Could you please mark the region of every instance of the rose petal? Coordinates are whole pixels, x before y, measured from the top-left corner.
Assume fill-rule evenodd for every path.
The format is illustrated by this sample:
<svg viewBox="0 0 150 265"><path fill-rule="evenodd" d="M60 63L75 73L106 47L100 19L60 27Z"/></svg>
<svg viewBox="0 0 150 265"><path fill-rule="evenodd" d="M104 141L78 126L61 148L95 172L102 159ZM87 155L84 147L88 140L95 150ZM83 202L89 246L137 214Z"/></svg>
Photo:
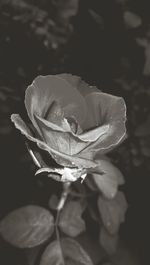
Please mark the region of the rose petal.
<svg viewBox="0 0 150 265"><path fill-rule="evenodd" d="M81 79L81 77L75 75L63 73L63 74L56 75L61 77L61 78L66 80L67 81L81 93L84 97L90 93L94 92L98 92L101 91L94 86L91 86L86 83L86 82Z"/></svg>
<svg viewBox="0 0 150 265"><path fill-rule="evenodd" d="M39 126L39 128L41 123L46 124L44 125L52 129L53 130L59 131L62 132L66 132L64 131L68 132L71 132L71 128L70 128L69 124L65 118L64 121L65 123L66 121L66 127L65 129L56 124L51 122L52 121L48 121L44 119L38 115L35 115L35 117L36 121ZM40 129L41 131L41 128Z"/></svg>
<svg viewBox="0 0 150 265"><path fill-rule="evenodd" d="M84 141L88 141L92 142L97 140L99 138L103 136L108 133L109 128L109 124L104 125L99 127L97 127L87 132L83 133L79 135L77 135L78 138Z"/></svg>
<svg viewBox="0 0 150 265"><path fill-rule="evenodd" d="M11 120L14 124L16 128L20 130L23 135L24 135L30 140L35 142L36 140L36 138L34 138L32 133L30 129L25 123L22 119L19 114L12 114L11 116Z"/></svg>
<svg viewBox="0 0 150 265"><path fill-rule="evenodd" d="M27 87L25 98L25 104L28 114L36 129L40 132L39 128L35 120L34 115L36 114L44 118L44 117L54 101L60 103L62 108L64 109L65 115L66 116L74 116L79 122L85 119L86 111L86 105L84 99L78 91L69 83L60 77L56 76L49 75L47 76L38 76L28 88Z"/></svg>
<svg viewBox="0 0 150 265"><path fill-rule="evenodd" d="M124 101L122 98L103 93L92 93L86 97L87 102L89 106L88 111L88 116L89 118L85 127L89 127L94 125L101 126L107 124L109 124L109 130L104 134L96 141L85 149L84 152L88 152L99 151L100 153L104 153L109 150L113 147L118 144L125 138L126 132L125 122L126 120L126 106ZM82 152L82 156L84 156L83 154Z"/></svg>
<svg viewBox="0 0 150 265"><path fill-rule="evenodd" d="M64 119L64 128L60 127L57 125L46 120L42 118L37 115L35 115L37 123L38 123L40 130L42 129L41 124L45 125L44 126L44 128L43 132L44 134L46 127L48 132L49 128L58 132L69 132L70 137L72 137L78 143L83 144L83 147L78 149L81 149L76 152L76 153L80 152L80 151L91 143L87 143L95 141L102 136L107 133L109 129L109 125L105 125L95 128L94 129L81 134L75 134L71 128L71 127L66 119ZM50 134L47 134L48 138L52 137L50 135Z"/></svg>
<svg viewBox="0 0 150 265"><path fill-rule="evenodd" d="M23 135L24 135L30 140L36 143L40 148L49 152L49 153L54 159L58 164L65 166L75 167L76 166L80 168L90 168L95 167L97 166L97 162L95 162L89 159L79 158L75 156L70 156L63 153L57 151L47 145L47 144L40 140L34 137L33 136L31 131L18 114L12 114L11 117L12 122L15 124L16 128L20 130Z"/></svg>
<svg viewBox="0 0 150 265"><path fill-rule="evenodd" d="M77 135L73 135L70 130L70 132L65 132L61 130L58 129L60 128L56 125L52 124L49 122L43 119L38 116L36 116L37 120L37 122L42 133L44 139L47 144L47 145L60 152L65 152L65 154L70 155L74 155L78 153L90 144L91 143L87 142L82 141L75 136Z"/></svg>
<svg viewBox="0 0 150 265"><path fill-rule="evenodd" d="M67 121L64 117L64 112L60 105L56 102L54 101L51 106L48 110L47 116L45 116L45 119L48 121L57 125L61 128L63 129L60 129L66 131L70 130L70 127Z"/></svg>
<svg viewBox="0 0 150 265"><path fill-rule="evenodd" d="M89 85L78 76L66 73L62 73L62 74L57 75L64 79L68 82L75 88L76 88L84 98L88 95L95 92L100 92L100 90L95 86L91 86ZM84 119L81 123L80 121L81 128L82 127L82 123L86 124L86 120L87 119L89 120L89 116L87 114L86 119ZM89 103L85 105L87 105L87 110L89 107L90 102L87 102ZM96 127L96 124L95 124L91 127ZM85 129L89 129L89 127L85 127L87 128L83 128Z"/></svg>

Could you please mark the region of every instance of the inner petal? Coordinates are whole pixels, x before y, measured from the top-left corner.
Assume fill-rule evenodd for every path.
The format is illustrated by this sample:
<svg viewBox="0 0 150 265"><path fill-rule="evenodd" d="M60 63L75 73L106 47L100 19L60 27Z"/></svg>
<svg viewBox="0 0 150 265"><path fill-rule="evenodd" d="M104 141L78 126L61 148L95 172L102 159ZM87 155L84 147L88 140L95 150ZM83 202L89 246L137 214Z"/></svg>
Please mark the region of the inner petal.
<svg viewBox="0 0 150 265"><path fill-rule="evenodd" d="M64 119L64 111L63 109L57 101L53 101L49 108L47 110L47 112L46 112L44 117L43 118L48 121L57 125L61 127L65 130L65 129L69 129L69 124L68 126Z"/></svg>
<svg viewBox="0 0 150 265"><path fill-rule="evenodd" d="M78 153L83 149L89 144L88 142L84 142L79 139L74 135L71 132L70 125L69 127L70 131L64 131L62 127L60 127L57 125L46 120L45 120L37 115L35 117L41 131L43 138L48 145L49 146L56 150L57 150L60 152L65 153L69 155L74 155Z"/></svg>
<svg viewBox="0 0 150 265"><path fill-rule="evenodd" d="M44 119L48 120L52 122L57 123L58 121L58 119L62 119L64 117L64 113L62 107L61 109L60 104L57 103L59 102L53 101L52 103L47 110L47 112L45 114Z"/></svg>
<svg viewBox="0 0 150 265"><path fill-rule="evenodd" d="M66 118L68 122L73 133L78 134L82 133L82 130L80 126L76 120L73 116L69 117Z"/></svg>

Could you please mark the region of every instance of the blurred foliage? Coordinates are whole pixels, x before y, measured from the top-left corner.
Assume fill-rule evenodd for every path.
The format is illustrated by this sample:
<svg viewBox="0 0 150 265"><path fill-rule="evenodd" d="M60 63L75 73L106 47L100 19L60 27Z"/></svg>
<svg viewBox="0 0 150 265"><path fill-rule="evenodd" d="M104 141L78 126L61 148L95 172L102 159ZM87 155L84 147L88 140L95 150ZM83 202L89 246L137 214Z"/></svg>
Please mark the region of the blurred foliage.
<svg viewBox="0 0 150 265"><path fill-rule="evenodd" d="M149 4L147 0L48 0L0 0L0 7L1 14L0 19L0 127L1 161L1 172L5 172L1 175L0 199L1 216L17 207L33 202L38 203L43 206L49 198L49 190L57 189L58 193L60 188L54 183L42 178L35 179L33 175L34 166L27 152L22 139L13 127L10 121L10 113L20 112L25 115L23 105L24 91L27 85L39 74L46 74L64 72L70 72L80 76L91 85L95 85L106 92L124 97L127 104L127 115L128 139L123 144L110 154L111 159L121 170L125 174L126 183L123 189L130 205L126 218L126 222L121 228L121 236L129 247L141 257L143 263L147 261L145 240L146 242L148 224L147 219L147 203L149 199L149 187L148 182L150 171L150 81L150 27ZM1 248L3 253L0 259L6 258L6 263L10 264L12 258L15 264L23 264L22 257L17 249L12 249L4 244ZM91 201L90 211L95 219L98 218L92 210L94 206ZM114 258L114 264L124 264ZM122 252L126 252L123 248L117 256L122 257ZM9 258L5 252L11 253ZM83 244L87 241L86 237ZM127 260L129 255L126 253Z"/></svg>
<svg viewBox="0 0 150 265"><path fill-rule="evenodd" d="M19 24L25 28L27 36L32 35L32 34L36 36L37 40L42 42L44 46L56 50L58 46L63 45L66 41L71 32L72 28L69 20L72 16L76 15L78 8L78 0L69 1L65 0L61 1L35 1L13 0L6 1L1 1L2 17L2 24L8 27L12 22L16 26Z"/></svg>

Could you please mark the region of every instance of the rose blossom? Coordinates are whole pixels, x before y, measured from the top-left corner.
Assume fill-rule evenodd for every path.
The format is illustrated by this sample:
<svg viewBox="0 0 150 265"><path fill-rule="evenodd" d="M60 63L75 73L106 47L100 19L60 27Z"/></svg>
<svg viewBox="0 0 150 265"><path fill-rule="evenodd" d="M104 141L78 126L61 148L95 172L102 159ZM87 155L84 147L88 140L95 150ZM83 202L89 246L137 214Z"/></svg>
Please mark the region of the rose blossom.
<svg viewBox="0 0 150 265"><path fill-rule="evenodd" d="M121 142L124 138L126 133L125 125L126 115L126 107L123 99L109 94L103 93L95 87L92 87L82 81L80 77L69 74L56 74L58 75L38 76L28 88L27 87L25 98L25 106L29 117L34 129L33 133L30 128L22 119L18 114L13 114L11 118L17 128L31 141L35 142L40 149L46 150L59 165L64 168L62 175L62 181L67 181L66 173L68 176L68 180L73 181L80 177L94 167L94 172L99 164L97 158L98 156L106 153ZM50 172L55 172L56 169L49 169L51 168L45 170Z"/></svg>

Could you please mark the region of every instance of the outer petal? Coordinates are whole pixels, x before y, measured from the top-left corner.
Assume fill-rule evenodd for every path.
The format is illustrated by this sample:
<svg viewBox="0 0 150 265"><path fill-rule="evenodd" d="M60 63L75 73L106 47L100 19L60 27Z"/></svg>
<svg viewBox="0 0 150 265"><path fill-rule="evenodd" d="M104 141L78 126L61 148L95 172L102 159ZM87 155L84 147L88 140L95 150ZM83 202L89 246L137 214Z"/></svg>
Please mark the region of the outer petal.
<svg viewBox="0 0 150 265"><path fill-rule="evenodd" d="M104 137L104 134L105 136L108 132L109 128L109 124L105 124L105 125L97 127L93 129L79 135L76 136L83 141L88 141L93 142L100 138L100 137Z"/></svg>
<svg viewBox="0 0 150 265"><path fill-rule="evenodd" d="M65 118L64 117L64 112L60 105L59 104L59 103L54 101L50 107L49 109L48 107L47 115L45 115L45 119L50 122L54 124L55 126L59 126L59 130L64 131L70 131L71 129L69 124Z"/></svg>
<svg viewBox="0 0 150 265"><path fill-rule="evenodd" d="M88 85L86 82L81 79L81 77L67 73L68 74L64 73L58 75L56 76L60 76L60 77L68 82L81 93L84 97L89 94L93 92L99 92L100 90L96 88L98 87Z"/></svg>
<svg viewBox="0 0 150 265"><path fill-rule="evenodd" d="M69 83L67 81L56 75L55 76L49 75L47 76L38 76L28 88L27 87L25 98L25 105L29 116L35 127L38 131L40 134L40 131L35 119L34 115L36 114L44 118L46 114L50 108L53 102L59 102L64 111L65 116L73 116L80 122L85 119L86 111L86 105L84 99L78 91Z"/></svg>
<svg viewBox="0 0 150 265"><path fill-rule="evenodd" d="M32 133L28 127L21 118L18 114L13 114L12 116L11 114L11 119L14 123L17 129L19 129L23 135L24 135L30 140L36 143L40 148L49 152L49 153L54 159L58 164L65 166L84 168L91 168L97 166L97 163L89 159L77 158L79 157L74 156L70 156L60 152L48 146L47 144L40 140L34 137L33 137Z"/></svg>
<svg viewBox="0 0 150 265"><path fill-rule="evenodd" d="M124 138L126 133L125 120L126 122L126 106L124 101L122 98L103 93L99 92L101 93L93 93L89 95L88 95L86 99L89 106L88 113L88 117L89 117L87 126L93 126L94 124L98 126L103 126L101 125L109 124L109 130L95 141L95 142L88 146L83 152L87 153L88 152L98 151L101 153L107 152L110 149L121 142ZM84 155L82 152L82 156L84 157Z"/></svg>
<svg viewBox="0 0 150 265"><path fill-rule="evenodd" d="M100 90L93 86L90 86L79 77L75 75L69 74L62 74L56 75L59 76L67 81L74 87L85 97L90 94L94 92L100 92ZM95 128L87 132L83 133L79 135L77 135L78 138L84 141L94 141L96 140L102 135L108 131L108 129L109 125L105 125L100 127L97 127L94 125L92 126L97 128ZM89 107L88 103L87 105L87 109ZM87 121L89 119L88 115L87 117ZM85 128L88 129L90 128Z"/></svg>

